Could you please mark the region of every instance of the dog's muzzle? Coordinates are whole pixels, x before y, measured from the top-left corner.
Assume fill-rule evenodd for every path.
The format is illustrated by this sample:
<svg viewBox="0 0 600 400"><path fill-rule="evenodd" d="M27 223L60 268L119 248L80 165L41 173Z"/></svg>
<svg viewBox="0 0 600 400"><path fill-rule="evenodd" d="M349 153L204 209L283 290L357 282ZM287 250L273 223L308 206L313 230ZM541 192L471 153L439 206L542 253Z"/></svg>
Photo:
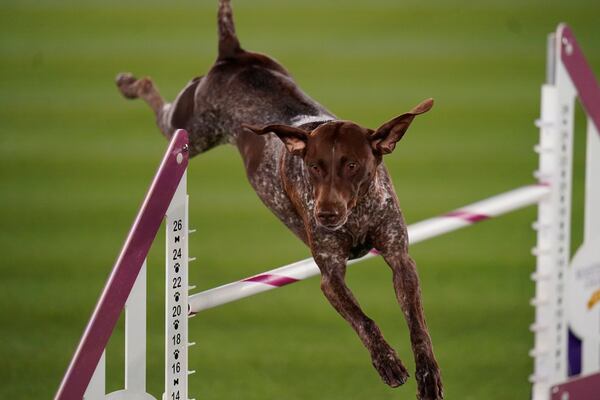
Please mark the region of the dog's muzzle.
<svg viewBox="0 0 600 400"><path fill-rule="evenodd" d="M331 230L336 230L342 227L347 221L347 217L346 213L342 213L338 211L327 211L323 210L316 213L316 219L319 224L324 227Z"/></svg>

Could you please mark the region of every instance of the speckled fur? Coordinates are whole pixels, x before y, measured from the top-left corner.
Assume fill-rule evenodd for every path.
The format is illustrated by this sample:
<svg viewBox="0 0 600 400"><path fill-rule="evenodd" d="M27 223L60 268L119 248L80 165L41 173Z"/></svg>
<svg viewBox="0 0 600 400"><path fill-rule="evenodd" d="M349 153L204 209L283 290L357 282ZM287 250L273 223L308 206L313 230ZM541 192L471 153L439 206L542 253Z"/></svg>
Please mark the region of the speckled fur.
<svg viewBox="0 0 600 400"><path fill-rule="evenodd" d="M218 145L227 143L235 145L241 154L250 183L266 206L310 248L322 274L321 285L323 293L338 312L354 329L369 352L374 366L385 383L393 387L402 385L408 377L408 372L377 326L362 310L344 280L347 259L363 256L372 248L379 250L392 270L396 295L407 321L416 363L417 397L424 400L443 398L442 383L422 309L418 278L413 260L409 257L407 231L391 180L382 161L382 156L392 151L416 115L430 110L432 101L424 102L411 111L388 122L375 131L339 119L300 90L286 70L274 60L264 55L243 50L236 37L229 0L221 0L219 10L219 56L208 73L189 82L172 103L165 103L149 78L137 79L130 74L119 74L117 84L124 97L144 99L155 112L158 126L166 138L170 138L176 129L183 128L189 132L191 157L197 155ZM344 169L348 163L336 165L339 156L356 158L357 172ZM317 174L307 166L310 159L317 159L330 166ZM337 225L333 227L323 223L327 211Z"/></svg>

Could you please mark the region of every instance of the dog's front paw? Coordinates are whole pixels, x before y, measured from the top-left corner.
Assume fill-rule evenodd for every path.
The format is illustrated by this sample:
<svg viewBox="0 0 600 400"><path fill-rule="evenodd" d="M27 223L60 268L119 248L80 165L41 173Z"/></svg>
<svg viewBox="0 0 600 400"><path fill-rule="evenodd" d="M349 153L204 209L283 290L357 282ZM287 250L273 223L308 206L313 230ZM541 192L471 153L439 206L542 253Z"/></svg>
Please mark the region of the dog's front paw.
<svg viewBox="0 0 600 400"><path fill-rule="evenodd" d="M424 361L417 364L417 369L415 375L418 386L418 391L417 398L420 400L440 400L444 397L442 380L438 365L434 358Z"/></svg>
<svg viewBox="0 0 600 400"><path fill-rule="evenodd" d="M378 352L372 356L372 363L384 382L391 387L397 387L403 385L407 380L410 375L396 354L394 350L390 348L385 351Z"/></svg>

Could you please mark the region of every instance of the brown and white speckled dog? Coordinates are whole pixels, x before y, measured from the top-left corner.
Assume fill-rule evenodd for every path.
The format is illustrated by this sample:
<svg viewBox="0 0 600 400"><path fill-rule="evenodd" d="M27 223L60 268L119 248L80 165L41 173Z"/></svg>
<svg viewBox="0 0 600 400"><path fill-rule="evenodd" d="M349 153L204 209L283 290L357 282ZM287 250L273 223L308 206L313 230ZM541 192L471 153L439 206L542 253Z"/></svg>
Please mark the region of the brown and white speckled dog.
<svg viewBox="0 0 600 400"><path fill-rule="evenodd" d="M137 79L130 74L119 74L117 84L125 98L143 98L155 112L158 126L166 137L170 138L176 128L184 128L190 133L191 155L196 155L226 142L237 146L245 163L248 179L265 205L310 248L322 274L321 289L334 308L352 326L371 355L373 365L386 383L394 388L406 382L408 373L392 347L387 343L378 327L362 310L344 280L347 259L362 256L372 248L378 249L392 270L396 295L407 320L415 359L419 399L441 399L443 395L442 382L423 313L418 278L414 262L408 255L407 229L390 178L382 161L382 155L391 153L416 116L432 108L433 100L425 100L409 112L392 119L374 131L348 121L340 120L301 91L284 68L268 56L243 50L235 34L229 0L221 0L218 14L219 52L216 62L205 76L192 79L172 103L165 103L149 78Z"/></svg>

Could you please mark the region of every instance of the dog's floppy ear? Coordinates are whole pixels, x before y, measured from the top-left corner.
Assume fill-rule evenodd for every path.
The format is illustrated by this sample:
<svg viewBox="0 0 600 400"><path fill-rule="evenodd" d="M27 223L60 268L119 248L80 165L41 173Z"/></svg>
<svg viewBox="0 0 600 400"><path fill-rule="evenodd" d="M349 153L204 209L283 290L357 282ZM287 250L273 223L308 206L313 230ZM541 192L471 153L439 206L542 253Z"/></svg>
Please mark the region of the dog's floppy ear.
<svg viewBox="0 0 600 400"><path fill-rule="evenodd" d="M260 135L266 134L272 132L276 134L282 141L289 152L295 155L303 156L305 152L309 134L307 131L295 127L284 125L268 125L263 127L259 127L243 124L242 127L247 130Z"/></svg>
<svg viewBox="0 0 600 400"><path fill-rule="evenodd" d="M390 154L394 149L396 144L404 135L416 115L422 114L430 110L433 105L433 99L426 99L416 106L409 112L396 117L379 127L370 137L372 149L381 154Z"/></svg>

